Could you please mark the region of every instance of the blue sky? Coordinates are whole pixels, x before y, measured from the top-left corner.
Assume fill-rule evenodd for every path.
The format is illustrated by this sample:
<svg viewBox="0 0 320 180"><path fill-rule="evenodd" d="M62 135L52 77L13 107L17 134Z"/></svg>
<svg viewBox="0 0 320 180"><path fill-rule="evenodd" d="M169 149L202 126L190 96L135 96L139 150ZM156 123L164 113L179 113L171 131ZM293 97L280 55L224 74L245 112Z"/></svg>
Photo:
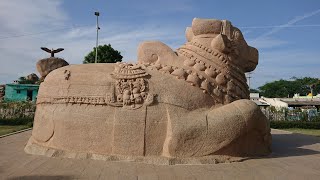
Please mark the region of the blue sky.
<svg viewBox="0 0 320 180"><path fill-rule="evenodd" d="M293 76L300 77L308 76L320 78L320 49L317 43L320 39L320 1L316 0L295 1L291 0L248 1L180 0L137 0L133 1L125 0L110 1L94 0L80 0L76 1L66 0L0 0L0 84L9 83L21 76L24 76L36 71L35 65L38 60L49 55L39 49L42 45L51 48L62 47L66 50L57 55L64 58L71 64L81 64L84 56L95 46L95 20L94 11L100 11L100 44L110 44L116 49L122 52L125 61L136 62L136 50L139 43L146 40L160 40L175 49L185 42L184 32L186 27L191 25L193 17L205 18L226 19L231 21L233 25L239 27L243 33L249 45L258 48L260 57L258 67L252 74L251 87L256 88L268 82L282 78L287 79Z"/></svg>

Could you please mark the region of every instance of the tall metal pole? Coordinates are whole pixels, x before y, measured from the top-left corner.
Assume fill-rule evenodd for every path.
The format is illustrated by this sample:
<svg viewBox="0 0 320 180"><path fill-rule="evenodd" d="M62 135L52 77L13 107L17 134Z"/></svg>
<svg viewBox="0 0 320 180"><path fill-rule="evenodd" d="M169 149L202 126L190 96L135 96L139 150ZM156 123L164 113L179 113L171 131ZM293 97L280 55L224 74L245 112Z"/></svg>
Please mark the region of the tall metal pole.
<svg viewBox="0 0 320 180"><path fill-rule="evenodd" d="M98 22L99 12L95 12L95 14L97 18L96 25L97 25L96 28L97 33L96 34L96 44L95 59L95 63L97 63L97 59L98 49L98 32L100 28Z"/></svg>
<svg viewBox="0 0 320 180"><path fill-rule="evenodd" d="M247 74L248 86L250 91L251 86L250 88L250 81L252 77L251 76L252 72L248 72Z"/></svg>

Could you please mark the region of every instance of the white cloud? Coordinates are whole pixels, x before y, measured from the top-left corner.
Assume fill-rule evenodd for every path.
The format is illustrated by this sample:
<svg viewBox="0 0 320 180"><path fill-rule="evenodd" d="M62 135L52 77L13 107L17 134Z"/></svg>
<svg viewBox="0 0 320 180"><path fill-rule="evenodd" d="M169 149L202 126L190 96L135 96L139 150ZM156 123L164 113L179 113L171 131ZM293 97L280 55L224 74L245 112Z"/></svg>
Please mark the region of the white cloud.
<svg viewBox="0 0 320 180"><path fill-rule="evenodd" d="M320 68L318 64L318 57L320 56L320 52L307 51L299 50L275 50L271 51L264 51L260 52L259 64L256 69L253 73L251 81L252 88L256 88L266 83L266 82L270 82L275 80L279 80L281 78L288 79L294 76L299 77L313 77L320 78L319 71L320 73Z"/></svg>
<svg viewBox="0 0 320 180"><path fill-rule="evenodd" d="M265 49L278 47L283 46L288 44L289 42L283 40L271 38L272 37L264 37L266 38L252 39L254 40L250 39L248 40L248 44L251 46L256 48L260 50L261 49Z"/></svg>
<svg viewBox="0 0 320 180"><path fill-rule="evenodd" d="M131 8L134 8L139 11L140 11L142 16L148 14L148 15L153 14L153 15L157 14L170 13L174 12L175 13L180 12L178 13L189 12L193 10L195 6L193 1L191 0L184 0L183 4L179 1L166 0L162 0L160 1L147 1L143 3L139 3L139 5ZM149 8L152 7L154 8Z"/></svg>
<svg viewBox="0 0 320 180"><path fill-rule="evenodd" d="M261 35L254 39L248 41L250 45L259 49L259 64L256 69L252 74L251 85L252 88L256 88L268 82L279 80L280 78L284 79L288 79L294 76L299 77L306 77L306 76L319 78L319 73L320 69L318 59L320 52L313 51L304 49L289 49L283 45L288 45L289 42L279 39L275 39L270 36L274 34L285 28L292 27L297 27L297 26L293 24L295 24L308 18L312 17L320 13L320 8L318 10L304 14L304 15L296 17L284 24L279 26L248 27L247 28L255 29L262 28L272 28L271 30ZM319 26L316 24L311 25L302 25L298 27L306 27Z"/></svg>
<svg viewBox="0 0 320 180"><path fill-rule="evenodd" d="M298 16L294 18L288 22L284 24L277 27L272 28L271 30L257 37L256 39L259 39L264 38L278 32L279 31L285 28L292 26L294 24L303 20L311 17L316 15L320 13L320 9L318 9L318 10L311 12L305 14L301 16Z"/></svg>
<svg viewBox="0 0 320 180"><path fill-rule="evenodd" d="M31 34L58 29L62 27L66 27L70 20L66 12L62 11L60 0L53 1L49 0L36 0L31 3L26 1L1 0L0 9L0 84L11 82L21 76L24 76L30 73L37 72L35 65L38 60L48 56L48 54L40 50L41 46L52 48L62 47L66 50L56 55L64 58L71 64L81 64L84 57L95 45L95 38L96 34L95 25L89 26L71 28L60 31L29 36L25 36L13 38L1 39L3 37L25 34ZM276 49L288 44L286 41L268 36L253 40L248 40L248 44L260 50L260 63L253 75L251 83L255 88L267 82L281 78L289 78L293 76L317 76L320 69L316 66L320 52L307 52L295 50L284 50ZM124 61L128 61L132 62L136 61L136 51L139 43L146 40L159 40L164 42L174 49L182 45L185 41L184 33L185 28L170 24L164 24L160 26L156 24L138 24L115 22L110 22L106 25L101 21L100 39L99 44L110 44L116 49L120 51L124 57Z"/></svg>
<svg viewBox="0 0 320 180"><path fill-rule="evenodd" d="M63 26L68 19L67 15L60 9L61 1L39 0L35 0L30 3L30 1L16 0L1 0L0 7L0 29L2 40L0 37L0 83L8 83L20 76L24 76L35 71L35 64L41 53L38 49L45 41L46 36L23 36L16 38L2 38L4 37L21 35L40 32Z"/></svg>
<svg viewBox="0 0 320 180"><path fill-rule="evenodd" d="M1 0L0 7L0 16L1 28L8 31L13 31L12 34L20 32L24 33L29 31L27 30L38 30L45 27L64 25L63 22L67 20L66 14L60 9L61 1L59 0L54 1L46 0L33 0L31 4L30 1L20 0ZM34 25L38 25L35 29Z"/></svg>
<svg viewBox="0 0 320 180"><path fill-rule="evenodd" d="M84 57L95 45L95 40L96 32L95 25L68 29L61 31L39 34L36 35L37 32L44 32L57 29L64 26L69 23L69 18L65 12L61 9L61 1L37 0L32 3L23 1L6 0L0 4L0 24L3 24L0 28L1 36L0 34L0 83L9 83L21 76L24 76L30 73L37 72L35 65L38 60L49 55L39 49L43 46L50 48L55 48L62 47L66 50L56 55L65 59L71 64L81 64ZM180 29L171 25L162 26L160 27L154 24L125 24L117 22L109 22L105 27L101 21L100 39L99 44L110 44L116 49L120 51L124 57L124 61L136 61L136 50L139 43L145 40L160 40L176 48L184 42L184 28ZM11 36L20 35L22 34L35 34L30 36L26 36L9 38L1 38ZM8 9L15 13L11 13Z"/></svg>
<svg viewBox="0 0 320 180"><path fill-rule="evenodd" d="M184 41L184 29L173 27L166 26L156 27L148 24L141 26L141 25L134 27L136 28L130 29L122 28L122 30L116 34L112 35L106 35L101 38L100 43L102 44L106 44L110 43L115 48L122 52L125 61L129 61L136 60L136 53L139 42L140 43L147 40L157 40L162 41L174 49L177 48L177 44L181 45Z"/></svg>

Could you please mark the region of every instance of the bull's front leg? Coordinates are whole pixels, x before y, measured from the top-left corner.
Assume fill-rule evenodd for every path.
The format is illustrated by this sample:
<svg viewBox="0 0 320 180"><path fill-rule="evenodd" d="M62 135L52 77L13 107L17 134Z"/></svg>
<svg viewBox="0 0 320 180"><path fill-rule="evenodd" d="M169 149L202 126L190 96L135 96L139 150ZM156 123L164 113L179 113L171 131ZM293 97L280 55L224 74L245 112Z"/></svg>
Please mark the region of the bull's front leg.
<svg viewBox="0 0 320 180"><path fill-rule="evenodd" d="M229 104L209 111L201 110L194 111L178 119L170 119L168 126L171 126L171 133L170 140L165 140L163 155L171 157L198 157L217 154L221 155L240 156L242 157L249 156L265 155L271 152L271 135L268 121L259 108L255 103L249 100L239 100Z"/></svg>

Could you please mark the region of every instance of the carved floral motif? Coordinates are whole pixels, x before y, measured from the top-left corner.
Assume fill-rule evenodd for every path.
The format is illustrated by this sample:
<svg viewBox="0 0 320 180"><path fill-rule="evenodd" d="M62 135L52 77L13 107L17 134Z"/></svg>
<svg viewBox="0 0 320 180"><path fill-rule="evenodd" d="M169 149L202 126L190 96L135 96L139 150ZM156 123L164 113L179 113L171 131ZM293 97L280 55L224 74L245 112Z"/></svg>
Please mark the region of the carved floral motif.
<svg viewBox="0 0 320 180"><path fill-rule="evenodd" d="M141 107L146 100L150 101L150 97L152 100L154 95L148 94L148 84L146 79L145 78L149 75L140 65L136 65L124 63L117 63L115 70L111 75L116 81L115 85L116 93L115 91L116 97L116 101L123 104L123 107L137 108ZM149 101L148 104L152 104ZM152 96L152 99L151 97L147 96Z"/></svg>
<svg viewBox="0 0 320 180"><path fill-rule="evenodd" d="M39 96L36 104L47 103L54 103L59 104L63 103L78 104L105 105L116 107L123 107L131 109L136 109L145 105L147 106L152 104L154 100L154 95L148 92L148 83L146 78L149 74L139 65L136 65L124 63L117 63L114 72L110 74L116 81L112 83L107 86L107 90L106 96L97 96L93 97L79 96L48 97ZM65 79L68 80L70 76L71 72L69 70L65 70L64 73Z"/></svg>

